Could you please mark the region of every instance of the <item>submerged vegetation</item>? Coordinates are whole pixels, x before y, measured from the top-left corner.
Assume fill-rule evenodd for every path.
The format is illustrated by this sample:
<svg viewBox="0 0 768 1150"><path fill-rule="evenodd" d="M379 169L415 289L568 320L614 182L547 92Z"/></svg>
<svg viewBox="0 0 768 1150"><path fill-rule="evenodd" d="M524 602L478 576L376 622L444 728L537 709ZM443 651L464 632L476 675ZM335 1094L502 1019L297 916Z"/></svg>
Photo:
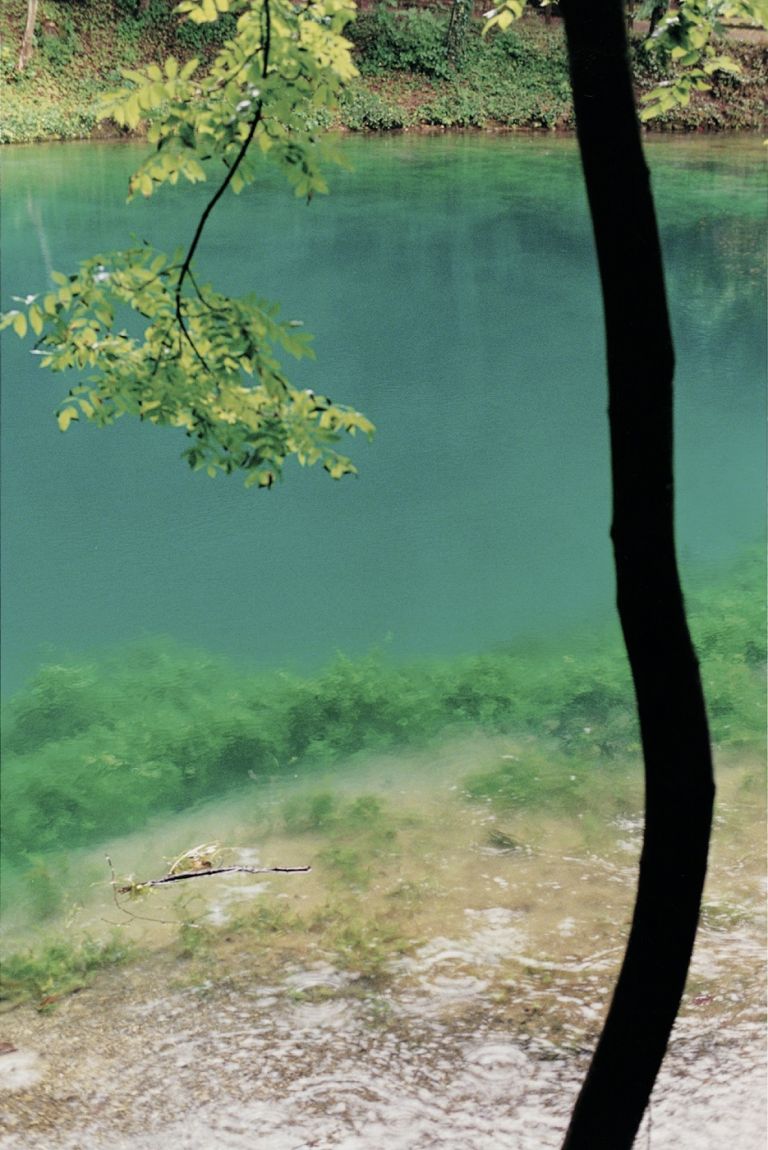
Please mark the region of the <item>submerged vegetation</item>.
<svg viewBox="0 0 768 1150"><path fill-rule="evenodd" d="M96 941L88 938L74 943L65 940L55 941L35 951L18 952L4 958L0 975L0 998L11 1002L33 999L41 1010L53 1008L62 997L85 988L95 971L124 962L132 955L131 940L117 934L107 941Z"/></svg>
<svg viewBox="0 0 768 1150"><path fill-rule="evenodd" d="M473 21L456 52L446 53L449 9L397 8L380 4L360 13L349 31L360 76L346 88L335 125L357 131L433 127L573 128L573 119L563 37L558 20L548 25L533 12L516 27L483 40L480 21ZM105 0L77 6L62 0L41 2L34 56L22 73L16 67L26 10L25 0L9 0L0 19L3 42L0 58L0 78L4 108L0 142L79 138L116 129L99 121L99 95L120 85L120 70L160 61L171 53L181 60L212 55L232 32L235 18L225 12L214 24L180 21L166 0ZM686 130L759 129L764 122L766 46L735 41L727 49L742 67L741 75L716 75L711 92L697 92L689 105L667 111L654 126ZM634 74L639 93L647 93L672 75L669 66L643 49L643 36L637 33L632 44Z"/></svg>
<svg viewBox="0 0 768 1150"><path fill-rule="evenodd" d="M160 640L94 657L47 665L7 705L4 727L5 943L0 999L51 1011L68 995L90 986L95 972L129 960L143 963L137 974L121 971L120 980L150 977L172 989L275 983L294 1005L360 1002L384 1025L398 996L436 994L442 1008L459 1018L480 986L498 1024L569 1051L593 1039L595 1011L576 1021L568 1004L593 998L619 954L615 942L630 912L632 864L640 845L642 786L628 677L617 638L594 632L551 647L528 644L466 658L396 666L375 655L355 661L342 658L315 675L255 674ZM762 789L756 764L764 728L762 559L754 554L689 599L722 765L713 878L703 915L706 929L754 932ZM243 871L309 865L307 874L232 874L125 895L132 883L189 862L189 844L210 833L222 839L215 861ZM734 970L734 992L754 1000L752 958L740 983ZM709 1001L715 990L712 978L697 976L691 992ZM105 844L121 877L110 883ZM723 1011L730 1009L722 974L717 984Z"/></svg>
<svg viewBox="0 0 768 1150"><path fill-rule="evenodd" d="M502 804L570 811L610 795L614 810L622 808L623 780L639 756L628 669L617 640L594 634L557 647L517 646L451 660L395 665L376 654L355 661L342 656L315 675L246 672L212 655L191 651L159 639L96 657L46 664L6 706L3 727L4 858L27 875L28 893L43 919L56 907L44 856L140 829L157 813L186 810L197 802L238 787L311 776L359 753L421 747L448 734L488 733L514 736L524 749L517 758L467 780L468 794ZM759 745L764 732L762 561L755 555L732 571L724 582L689 597L692 629L699 649L716 744L743 749ZM332 795L319 793L285 808L285 826L292 834L359 822L376 825L377 808L339 807Z"/></svg>

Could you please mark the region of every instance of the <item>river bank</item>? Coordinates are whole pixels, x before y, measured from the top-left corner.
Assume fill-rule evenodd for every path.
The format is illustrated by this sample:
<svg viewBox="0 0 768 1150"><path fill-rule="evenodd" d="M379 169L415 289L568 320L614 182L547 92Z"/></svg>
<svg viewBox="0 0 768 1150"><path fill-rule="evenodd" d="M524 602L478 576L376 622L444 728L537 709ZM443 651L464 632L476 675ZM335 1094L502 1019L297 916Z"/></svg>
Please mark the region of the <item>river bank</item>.
<svg viewBox="0 0 768 1150"><path fill-rule="evenodd" d="M389 9L379 8L361 13L351 29L360 75L344 92L337 115L324 126L350 131L435 130L454 128L531 131L572 130L573 120L562 30L557 20L548 25L533 13L505 33L483 40L477 26L469 32L460 61L448 65L443 48L448 14L417 9L395 16ZM212 54L229 28L224 17L216 25L179 23L171 8L157 0L135 7L127 0L103 0L84 6L49 0L39 22L35 55L22 73L16 67L26 10L25 0L9 0L0 18L3 46L0 58L0 96L4 107L0 143L118 136L121 130L98 116L99 97L120 84L120 71L175 55L181 59ZM741 75L716 75L710 92L695 92L689 106L678 108L654 121L654 129L679 131L764 130L768 51L765 42L731 41L727 51L741 63ZM669 74L644 48L641 29L632 36L632 54L638 97L651 89Z"/></svg>

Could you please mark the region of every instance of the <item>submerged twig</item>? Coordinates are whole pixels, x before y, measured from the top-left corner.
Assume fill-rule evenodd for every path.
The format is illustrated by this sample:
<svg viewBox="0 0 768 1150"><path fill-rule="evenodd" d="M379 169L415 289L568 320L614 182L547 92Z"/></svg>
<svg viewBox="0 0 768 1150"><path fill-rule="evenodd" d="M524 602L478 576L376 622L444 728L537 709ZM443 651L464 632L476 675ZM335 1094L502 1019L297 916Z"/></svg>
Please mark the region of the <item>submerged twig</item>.
<svg viewBox="0 0 768 1150"><path fill-rule="evenodd" d="M136 914L119 901L117 897L118 892L117 881L111 857L109 855L105 855L111 874L111 880L110 884L114 903L118 911L133 920L157 923L164 925L173 925L172 920L164 919ZM118 926L125 924L119 923L115 923L110 920L103 920L110 924ZM119 889L131 891L131 887Z"/></svg>
<svg viewBox="0 0 768 1150"><path fill-rule="evenodd" d="M135 882L123 887L117 888L117 894L130 893L140 889L162 885L182 880L192 879L219 874L236 873L261 874L270 873L305 873L311 870L311 866L285 867L266 867L260 868L241 865L232 865L223 867L202 867L193 870L167 874L159 878Z"/></svg>

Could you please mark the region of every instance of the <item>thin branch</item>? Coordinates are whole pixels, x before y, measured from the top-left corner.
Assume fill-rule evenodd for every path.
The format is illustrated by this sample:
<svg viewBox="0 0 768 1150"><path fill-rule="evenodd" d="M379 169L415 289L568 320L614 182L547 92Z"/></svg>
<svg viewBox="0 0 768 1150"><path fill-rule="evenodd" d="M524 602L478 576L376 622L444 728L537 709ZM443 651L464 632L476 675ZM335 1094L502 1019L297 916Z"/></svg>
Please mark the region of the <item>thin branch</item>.
<svg viewBox="0 0 768 1150"><path fill-rule="evenodd" d="M232 164L218 188L209 201L202 213L180 271L175 293L176 315L180 328L200 359L186 328L182 313L182 291L184 281L189 273L191 263L209 217L226 190L243 160L251 144L262 118L263 108L263 100L259 100L246 136ZM263 43L262 78L266 78L269 64L271 33L271 18L269 0L264 0L265 25Z"/></svg>
<svg viewBox="0 0 768 1150"><path fill-rule="evenodd" d="M233 865L219 868L206 867L190 871L168 874L160 878L137 882L117 889L117 893L123 894L132 892L139 888L154 887L184 880L231 873L263 874L270 873L305 873L311 871L311 866L287 867L274 867L258 868L240 865Z"/></svg>
<svg viewBox="0 0 768 1150"><path fill-rule="evenodd" d="M227 307L217 307L210 303L204 296L190 267L187 273L199 300L211 313L226 314L232 310L231 306Z"/></svg>
<svg viewBox="0 0 768 1150"><path fill-rule="evenodd" d="M105 855L111 874L111 880L110 884L114 903L118 911L133 920L157 923L164 925L174 925L172 920L164 919L136 914L118 901L117 895L118 891L116 877L111 857L109 855ZM115 923L110 920L104 919L102 920L113 926L121 926L126 925L123 923ZM121 888L124 890L131 888Z"/></svg>
<svg viewBox="0 0 768 1150"><path fill-rule="evenodd" d="M199 351L186 325L181 308L182 302L179 287L177 284L175 316L181 332L186 339L192 349L194 354L204 369L210 375L214 375L210 367ZM181 355L181 335L180 333L179 344L179 358Z"/></svg>

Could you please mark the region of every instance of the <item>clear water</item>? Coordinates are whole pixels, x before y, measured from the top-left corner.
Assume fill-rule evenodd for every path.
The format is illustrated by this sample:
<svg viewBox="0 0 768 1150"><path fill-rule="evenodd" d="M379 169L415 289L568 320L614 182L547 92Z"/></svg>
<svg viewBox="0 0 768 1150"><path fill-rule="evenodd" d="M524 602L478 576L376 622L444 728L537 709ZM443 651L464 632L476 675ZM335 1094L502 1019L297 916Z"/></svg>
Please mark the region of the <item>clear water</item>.
<svg viewBox="0 0 768 1150"><path fill-rule="evenodd" d="M6 337L4 355L4 692L13 692L40 663L60 651L78 652L160 632L263 666L312 666L341 650L355 655L377 645L399 656L479 651L524 633L544 633L611 610L607 444L599 299L575 144L568 139L402 138L340 141L351 170L335 173L331 195L307 207L270 181L222 205L206 237L201 262L222 285L276 297L316 335L318 362L295 369L294 378L365 411L379 426L375 444L356 447L360 479L334 484L322 474L293 473L272 493L245 493L238 479L210 481L183 468L175 434L128 424L103 432L81 426L61 436L51 415L67 384L43 372L14 336ZM764 402L762 153L759 141L661 141L651 146L678 351L679 543L693 565L721 560L760 538L763 518ZM208 190L163 191L149 204L123 205L127 177L142 151L134 146L91 144L13 149L4 155L4 298L44 287L50 268L65 269L93 251L127 244L131 233L169 249L184 241Z"/></svg>
<svg viewBox="0 0 768 1150"><path fill-rule="evenodd" d="M103 933L115 922L136 947L139 963L107 972L39 1013L29 1005L0 1016L0 1038L16 1049L0 1054L0 1091L6 1103L0 1126L2 1150L147 1150L166 1143L192 1150L390 1150L557 1150L615 977L631 902L641 821L620 818L599 829L539 811L499 813L458 801L467 764L511 753L513 742L478 737L425 751L341 764L314 786L334 786L347 800L374 795L387 805L396 833L383 852L363 830L286 828L279 814L306 782L242 791L109 843L116 865L144 878L159 871L161 858L210 837L213 828L251 864L312 862L310 875L221 877L118 907L111 900L102 850L83 851L69 858L69 876L89 881L82 902L70 911L67 929ZM724 762L703 924L682 1011L638 1146L644 1150L680 1145L689 1150L761 1150L765 1143L764 945L760 789L747 789L756 764ZM371 876L345 874L328 856L329 841L347 852L363 843ZM522 846L512 850L497 846L502 827ZM409 942L381 946L392 927ZM187 923L180 947L177 922Z"/></svg>
<svg viewBox="0 0 768 1150"><path fill-rule="evenodd" d="M340 484L296 469L276 491L257 494L185 471L173 434L136 426L58 432L52 412L64 389L10 336L4 348L4 692L15 696L6 769L5 951L63 941L63 960L49 951L32 1001L0 1015L0 1146L5 1150L141 1150L167 1142L189 1150L422 1149L545 1150L558 1145L611 989L630 913L641 828L638 757L622 659L612 648L607 441L599 298L574 142L475 136L340 141L352 168L335 176L332 197L306 208L269 182L215 216L203 260L220 282L273 295L317 334L318 361L294 377L366 411L380 428L375 443L355 448L361 477ZM758 1150L764 1145L764 790L761 780L760 577L764 479L763 154L759 141L664 140L651 144L678 352L679 537L686 569L700 587L693 611L719 750L716 834L699 941L679 1023L639 1146ZM5 150L4 297L44 286L46 273L136 234L168 247L184 241L206 189L124 209L121 195L140 148L92 144ZM120 876L154 877L192 844L216 840L241 864L312 865L311 875L215 878L115 906L103 854L108 851ZM116 928L139 961L74 980L65 961L84 934L101 940ZM277 666L309 673L340 649L356 656L379 646L392 660L344 663L309 681L272 674ZM180 640L127 652L121 644L158 633ZM23 680L52 658L66 663L18 694ZM548 639L549 647L502 648L525 635ZM236 667L188 653L191 646L234 658ZM598 634L591 647L574 645L575 627ZM400 674L397 660L432 659ZM497 651L462 665L458 654ZM721 575L748 548L753 558Z"/></svg>

